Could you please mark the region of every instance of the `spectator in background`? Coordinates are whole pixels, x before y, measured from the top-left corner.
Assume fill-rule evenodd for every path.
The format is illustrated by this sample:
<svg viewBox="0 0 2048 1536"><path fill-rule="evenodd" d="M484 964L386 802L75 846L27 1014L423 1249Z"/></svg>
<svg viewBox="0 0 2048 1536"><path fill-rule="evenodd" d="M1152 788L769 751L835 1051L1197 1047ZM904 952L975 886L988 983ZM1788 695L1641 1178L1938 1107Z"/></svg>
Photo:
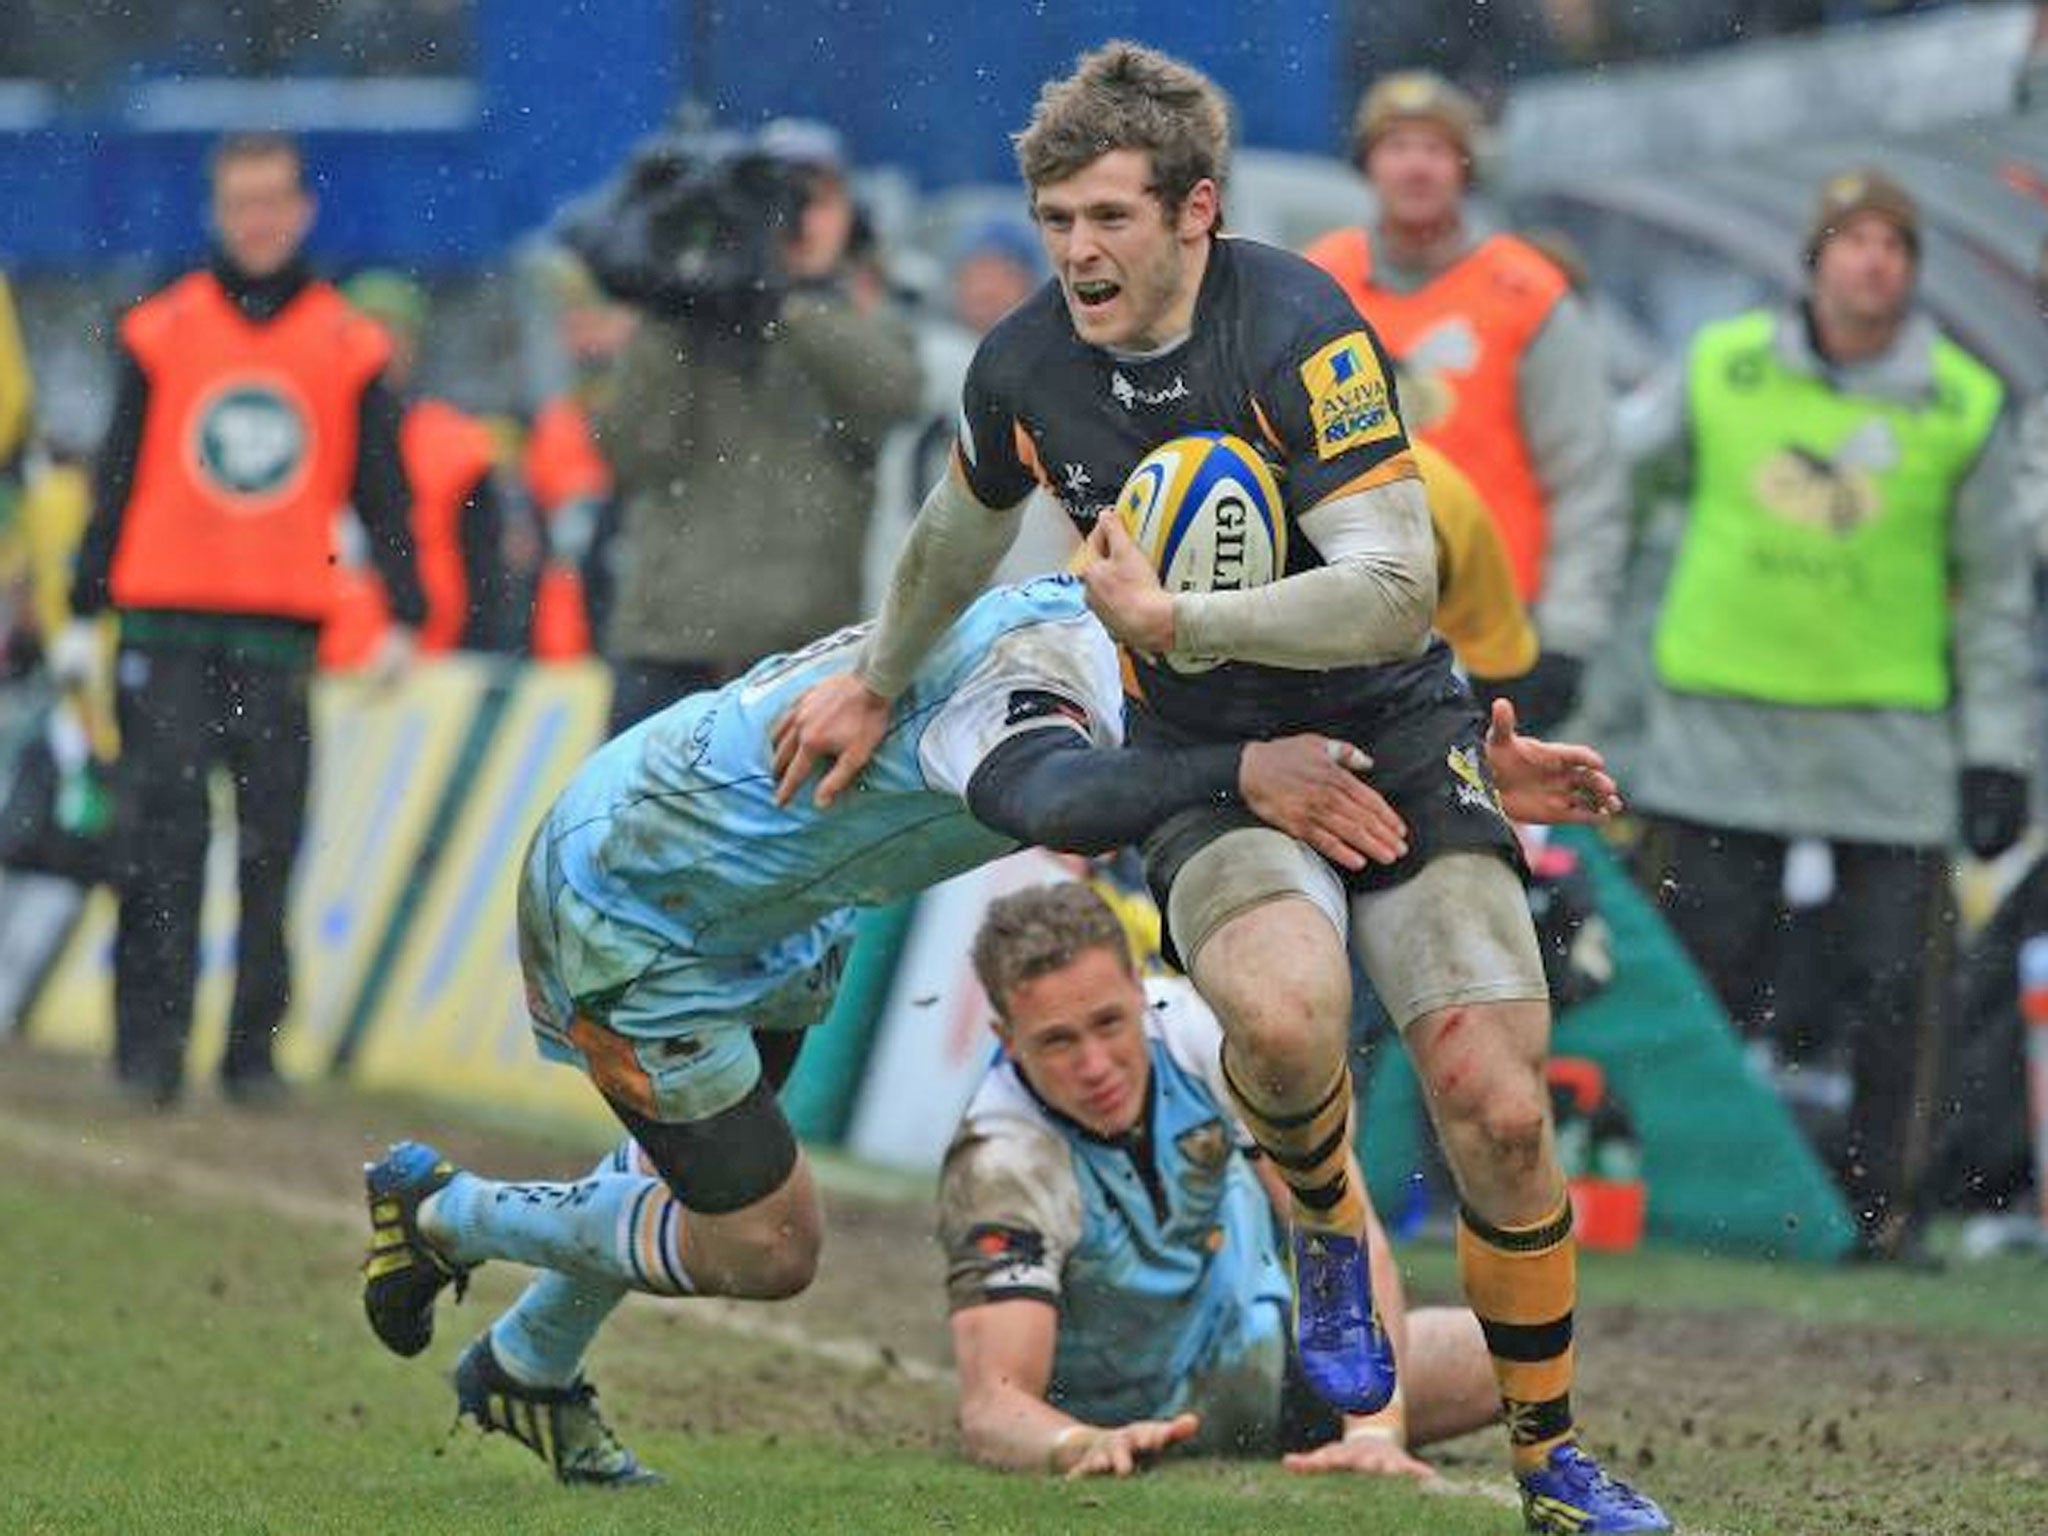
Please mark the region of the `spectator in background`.
<svg viewBox="0 0 2048 1536"><path fill-rule="evenodd" d="M488 426L443 400L416 397L405 404L400 429L401 456L410 495L410 524L426 612L418 636L420 653L500 650L505 618L502 508L493 472L497 447ZM320 666L341 671L362 670L375 658L391 621L382 583L371 564L360 518L350 511L342 518L342 550L335 603L321 635ZM408 394L417 369L419 341L428 319L428 298L422 286L394 271L372 269L350 279L341 290L348 302L382 328L391 350L384 379L401 396Z"/></svg>
<svg viewBox="0 0 2048 1536"><path fill-rule="evenodd" d="M991 219L970 231L960 244L952 266L950 283L952 319L967 333L979 338L1041 285L1047 275L1035 235L1019 221Z"/></svg>
<svg viewBox="0 0 2048 1536"><path fill-rule="evenodd" d="M616 602L603 647L616 672L611 728L617 731L683 695L735 676L755 655L789 648L862 614L862 549L875 496L874 466L886 428L916 411L920 379L914 343L905 321L871 296L865 303L850 290L844 262L856 217L839 136L824 124L785 120L761 131L759 146L802 185L802 210L775 245L779 270L761 276L787 288L774 318L742 335L712 333L684 318L646 314L621 356L618 388L596 421L600 446L614 466L624 507Z"/></svg>
<svg viewBox="0 0 2048 1536"><path fill-rule="evenodd" d="M2027 404L2020 416L2013 481L2013 494L2034 546L2037 568L2048 568L2048 391ZM2034 283L2037 311L2048 321L2048 241L2044 243L2037 257Z"/></svg>
<svg viewBox="0 0 2048 1536"><path fill-rule="evenodd" d="M33 621L33 590L26 543L20 536L17 510L24 477L24 459L32 424L33 381L15 313L10 286L4 273L0 273L0 680L32 661L38 642L56 631L37 628Z"/></svg>
<svg viewBox="0 0 2048 1536"><path fill-rule="evenodd" d="M217 242L210 263L136 306L120 322L116 396L72 591L73 620L52 648L59 678L89 678L98 656L92 617L112 606L121 620L116 706L122 745L115 786L120 908L114 958L115 1068L121 1087L140 1103L166 1108L180 1097L194 999L208 830L208 770L224 765L235 787L240 908L234 989L220 1077L231 1102L264 1105L282 1096L272 1050L291 997L284 908L302 828L311 758L307 693L320 627L332 606L334 522L351 501L361 517L395 617L374 665L386 677L403 668L424 610L407 527L397 396L382 376L390 353L384 333L311 272L300 247L316 213L296 143L278 134L226 137L211 156L211 218Z"/></svg>
<svg viewBox="0 0 2048 1536"><path fill-rule="evenodd" d="M28 444L33 417L34 389L26 349L22 340L10 286L4 273L0 273L0 494L8 484L18 485L22 455Z"/></svg>
<svg viewBox="0 0 2048 1536"><path fill-rule="evenodd" d="M1878 172L1848 172L1825 183L1808 236L1808 290L1796 304L1707 326L1692 343L1688 366L1684 526L1655 632L1655 673L1635 794L1649 816L1641 877L1738 1023L1755 1032L1771 1021L1770 957L1790 904L1821 910L1822 938L1801 969L1823 969L1849 1055L1853 1097L1839 1177L1858 1221L1860 1256L1887 1261L1914 1256L1921 1180L1938 1101L1945 987L1954 935L1949 852L1958 837L1980 859L2002 853L2025 829L2032 744L2029 528L2009 491L2001 383L1913 305L1921 221L1906 189Z"/></svg>
<svg viewBox="0 0 2048 1536"><path fill-rule="evenodd" d="M611 399L617 361L638 323L634 311L605 297L581 262L566 250L547 254L542 275L555 312L555 335L569 370L567 388L547 399L534 414L522 451L520 475L543 537L530 632L530 652L542 661L570 660L590 654L608 616L614 584L609 566L620 514L613 471L596 446L591 417Z"/></svg>
<svg viewBox="0 0 2048 1536"><path fill-rule="evenodd" d="M891 433L880 461L875 522L868 541L867 608L877 609L890 569L924 494L946 474L956 435L962 384L981 337L1044 282L1047 275L1035 233L1018 219L997 216L968 228L955 244L949 267L945 313L920 324L916 337L924 381L920 417ZM998 568L996 579L1013 581L1062 568L1074 551L1076 535L1058 507L1042 497L1027 519L1018 542Z"/></svg>
<svg viewBox="0 0 2048 1536"><path fill-rule="evenodd" d="M1609 632L1628 539L1625 476L1612 440L1612 403L1590 315L1554 262L1515 236L1482 231L1468 215L1479 114L1475 101L1437 76L1412 73L1386 76L1364 96L1356 117L1352 150L1377 199L1377 224L1335 231L1312 244L1306 254L1337 279L1403 367L1402 411L1416 435L1437 447L1474 482L1504 536L1521 595L1533 608L1543 653L1525 677L1503 688L1530 730L1550 729L1574 709L1583 666Z"/></svg>

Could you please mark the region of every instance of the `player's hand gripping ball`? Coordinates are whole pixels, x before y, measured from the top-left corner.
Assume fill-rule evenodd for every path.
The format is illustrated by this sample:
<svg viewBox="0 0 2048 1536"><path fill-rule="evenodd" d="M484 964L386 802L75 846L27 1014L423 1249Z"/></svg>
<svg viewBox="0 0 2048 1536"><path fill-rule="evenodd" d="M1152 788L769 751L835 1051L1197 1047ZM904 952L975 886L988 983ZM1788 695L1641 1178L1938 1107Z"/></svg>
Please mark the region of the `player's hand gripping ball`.
<svg viewBox="0 0 2048 1536"><path fill-rule="evenodd" d="M1119 495L1117 513L1169 593L1241 590L1275 580L1285 573L1287 528L1279 488L1270 468L1250 444L1231 434L1212 432L1173 438L1151 452L1132 470ZM1177 652L1164 657L1165 664L1181 673L1200 673L1219 665L1222 658Z"/></svg>

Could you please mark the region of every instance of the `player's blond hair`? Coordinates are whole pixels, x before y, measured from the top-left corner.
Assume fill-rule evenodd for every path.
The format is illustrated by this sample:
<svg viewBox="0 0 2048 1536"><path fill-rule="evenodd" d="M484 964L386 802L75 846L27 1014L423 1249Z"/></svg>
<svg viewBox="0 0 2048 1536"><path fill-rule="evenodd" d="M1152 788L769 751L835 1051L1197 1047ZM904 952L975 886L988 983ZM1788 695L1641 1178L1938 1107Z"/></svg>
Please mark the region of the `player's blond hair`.
<svg viewBox="0 0 2048 1536"><path fill-rule="evenodd" d="M1072 177L1105 154L1120 149L1144 151L1152 157L1153 190L1169 213L1177 213L1193 186L1207 178L1222 187L1228 171L1231 131L1229 102L1221 90L1200 71L1156 50L1118 39L1080 57L1071 75L1045 84L1027 126L1014 140L1018 163L1027 186L1033 190Z"/></svg>
<svg viewBox="0 0 2048 1536"><path fill-rule="evenodd" d="M992 902L971 947L975 971L999 1016L1007 1018L1007 1002L1016 988L1037 977L1061 969L1092 948L1109 948L1128 974L1137 974L1125 931L1112 909L1087 885L1071 881L1033 887Z"/></svg>

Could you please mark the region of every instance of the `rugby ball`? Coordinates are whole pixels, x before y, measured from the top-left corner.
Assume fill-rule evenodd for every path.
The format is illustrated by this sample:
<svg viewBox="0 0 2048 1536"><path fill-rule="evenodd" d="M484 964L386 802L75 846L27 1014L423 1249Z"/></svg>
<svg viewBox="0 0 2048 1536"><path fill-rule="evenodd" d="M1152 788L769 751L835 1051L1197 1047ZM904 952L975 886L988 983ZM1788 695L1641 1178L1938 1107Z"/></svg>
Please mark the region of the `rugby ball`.
<svg viewBox="0 0 2048 1536"><path fill-rule="evenodd" d="M1285 573L1287 528L1279 488L1270 468L1249 442L1228 433L1206 432L1175 438L1156 448L1137 465L1120 490L1117 513L1169 592L1239 591L1275 580ZM1223 658L1174 653L1162 659L1177 672L1204 672L1220 664Z"/></svg>

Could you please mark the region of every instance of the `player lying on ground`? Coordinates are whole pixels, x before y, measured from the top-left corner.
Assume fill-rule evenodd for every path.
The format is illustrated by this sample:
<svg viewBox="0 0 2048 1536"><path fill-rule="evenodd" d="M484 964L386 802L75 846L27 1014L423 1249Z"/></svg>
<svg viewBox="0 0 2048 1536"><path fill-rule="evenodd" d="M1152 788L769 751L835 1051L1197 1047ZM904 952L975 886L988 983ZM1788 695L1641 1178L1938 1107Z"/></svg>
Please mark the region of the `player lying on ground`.
<svg viewBox="0 0 2048 1536"><path fill-rule="evenodd" d="M834 812L775 801L769 727L799 692L850 667L863 636L851 630L764 663L720 690L686 698L601 747L556 801L527 854L518 903L521 963L540 1050L587 1071L630 1135L586 1180L504 1184L461 1172L423 1145L405 1142L366 1172L373 1234L365 1271L364 1307L380 1340L404 1356L427 1347L437 1295L486 1259L512 1260L543 1270L512 1309L464 1352L454 1375L461 1414L527 1443L566 1481L617 1483L647 1476L597 1416L581 1363L600 1325L628 1292L779 1298L803 1290L815 1272L822 1222L809 1168L775 1099L802 1035L829 1007L857 907L896 900L1030 841L1088 853L1115 847L1188 804L1241 804L1349 868L1400 855L1400 820L1356 773L1364 754L1323 737L1131 755L1119 748L1120 688L1115 652L1071 578L1052 578L986 593L945 635L897 701L891 727L855 792ZM1595 753L1518 738L1505 718L1494 735L1495 770L1532 819L1589 819L1619 803Z"/></svg>
<svg viewBox="0 0 2048 1536"><path fill-rule="evenodd" d="M993 903L973 946L976 971L992 1002L1003 1054L974 1094L947 1155L939 1197L964 1443L971 1456L994 1467L1124 1476L1169 1447L1242 1456L1286 1451L1290 1469L1426 1476L1430 1469L1407 1450L1490 1424L1500 1413L1484 1337L1467 1308L1405 1310L1397 1272L1367 1204L1374 1289L1399 1360L1399 1392L1378 1414L1338 1416L1308 1391L1291 1356L1291 1281L1274 1220L1287 1190L1247 1143L1221 1080L1217 1021L1185 980L1139 980L1124 931L1108 905L1086 885L1066 882L1021 892Z"/></svg>

